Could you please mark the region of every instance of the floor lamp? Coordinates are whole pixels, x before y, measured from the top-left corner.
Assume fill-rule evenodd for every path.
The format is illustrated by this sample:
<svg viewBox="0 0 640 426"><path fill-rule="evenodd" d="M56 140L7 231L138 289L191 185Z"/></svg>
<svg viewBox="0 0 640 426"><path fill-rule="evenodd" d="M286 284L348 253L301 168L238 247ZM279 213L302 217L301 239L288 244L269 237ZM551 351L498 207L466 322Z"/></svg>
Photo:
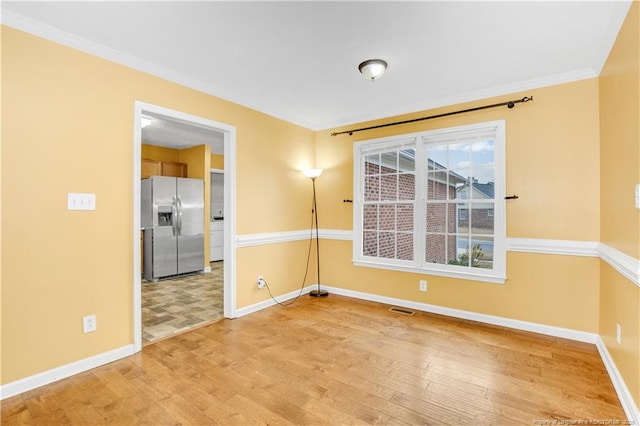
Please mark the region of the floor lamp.
<svg viewBox="0 0 640 426"><path fill-rule="evenodd" d="M320 267L319 244L318 219L317 206L316 196L315 181L318 176L320 176L323 170L321 169L306 169L303 173L312 180L313 192L313 213L315 220L316 251L317 273L317 289L311 291L309 296L316 297L327 297L329 293L325 290L321 290L320 285Z"/></svg>

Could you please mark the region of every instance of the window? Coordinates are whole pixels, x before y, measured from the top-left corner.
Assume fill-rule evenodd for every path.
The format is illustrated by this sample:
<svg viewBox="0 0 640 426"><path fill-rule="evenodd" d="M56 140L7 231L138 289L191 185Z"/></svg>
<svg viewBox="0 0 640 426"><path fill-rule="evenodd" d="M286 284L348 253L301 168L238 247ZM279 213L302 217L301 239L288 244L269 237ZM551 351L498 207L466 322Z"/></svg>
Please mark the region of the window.
<svg viewBox="0 0 640 426"><path fill-rule="evenodd" d="M358 265L504 283L505 276L504 159L504 120L467 126L418 133L355 143L354 151L354 263Z"/></svg>

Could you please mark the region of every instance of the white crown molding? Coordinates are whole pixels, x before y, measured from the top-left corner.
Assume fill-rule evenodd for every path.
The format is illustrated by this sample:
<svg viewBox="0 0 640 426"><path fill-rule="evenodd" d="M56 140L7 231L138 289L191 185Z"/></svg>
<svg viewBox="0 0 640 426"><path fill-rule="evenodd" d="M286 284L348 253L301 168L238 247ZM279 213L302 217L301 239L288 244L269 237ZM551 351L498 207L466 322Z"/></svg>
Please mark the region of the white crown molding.
<svg viewBox="0 0 640 426"><path fill-rule="evenodd" d="M614 248L603 243L598 244L598 253L600 258L637 286L640 287L640 260L626 254Z"/></svg>
<svg viewBox="0 0 640 426"><path fill-rule="evenodd" d="M5 25L54 42L125 66L185 86L248 108L254 109L274 117L313 130L318 130L314 124L298 117L275 110L265 103L256 104L228 93L224 87L213 86L202 81L126 54L122 52L91 41L73 34L44 24L7 10L3 9L0 15L0 22Z"/></svg>
<svg viewBox="0 0 640 426"><path fill-rule="evenodd" d="M633 396L626 385L624 380L618 369L605 344L599 335L596 342L596 346L607 371L611 379L624 411L631 425L640 425L640 411L634 400Z"/></svg>
<svg viewBox="0 0 640 426"><path fill-rule="evenodd" d="M63 45L110 61L172 81L179 83L192 88L202 87L202 83L183 75L158 66L149 62L141 60L137 58L119 51L77 36L71 33L46 25L42 23L25 17L3 8L1 20L2 24Z"/></svg>
<svg viewBox="0 0 640 426"><path fill-rule="evenodd" d="M131 344L77 361L36 374L4 385L0 386L0 400L8 398L28 391L66 378L89 370L126 357L135 354L134 345Z"/></svg>
<svg viewBox="0 0 640 426"><path fill-rule="evenodd" d="M620 29L621 29L625 19L633 2L632 0L613 1L613 9L608 18L606 26L607 30L603 37L601 45L596 47L597 55L598 60L594 67L595 72L600 75L617 38Z"/></svg>
<svg viewBox="0 0 640 426"><path fill-rule="evenodd" d="M588 68L570 72L557 74L541 78L505 85L492 87L478 91L462 93L437 99L396 108L376 109L376 114L372 115L348 117L340 122L322 123L318 129L314 128L311 130L323 130L354 125L359 123L423 111L427 111L439 108L507 95L520 96L515 94L522 93L522 96L527 95L526 91L599 77L593 69Z"/></svg>
<svg viewBox="0 0 640 426"><path fill-rule="evenodd" d="M181 73L178 73L86 39L30 19L10 11L3 9L0 17L2 24L81 51L164 79L261 112L297 125L316 131L345 126L378 119L422 111L490 98L524 92L525 91L597 77L605 61L617 34L609 33L599 48L601 60L598 64L600 69L596 70L589 68L549 76L517 83L492 87L478 91L467 92L397 108L377 109L376 114L347 117L341 121L321 122L310 122L300 117L273 109L267 102L256 103L228 92L225 88L209 84ZM622 3L612 14L609 20L614 21L627 13L630 4Z"/></svg>
<svg viewBox="0 0 640 426"><path fill-rule="evenodd" d="M567 240L536 239L524 238L507 238L507 251L514 252L536 253L545 254L553 254L579 256L598 257L598 242Z"/></svg>

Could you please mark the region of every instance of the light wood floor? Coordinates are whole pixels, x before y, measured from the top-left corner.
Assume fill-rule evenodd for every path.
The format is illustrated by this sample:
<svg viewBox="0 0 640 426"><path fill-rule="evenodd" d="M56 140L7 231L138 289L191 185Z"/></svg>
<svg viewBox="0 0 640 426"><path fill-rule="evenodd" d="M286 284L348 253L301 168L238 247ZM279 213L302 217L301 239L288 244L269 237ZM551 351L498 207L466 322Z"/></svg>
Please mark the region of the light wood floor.
<svg viewBox="0 0 640 426"><path fill-rule="evenodd" d="M625 420L624 414L595 346L429 314L403 315L387 311L389 306L331 295L325 299L301 298L295 305L284 308L277 306L239 319L222 321L144 347L142 353L3 401L1 424L198 424L384 424L393 425L436 424L562 424L557 420Z"/></svg>

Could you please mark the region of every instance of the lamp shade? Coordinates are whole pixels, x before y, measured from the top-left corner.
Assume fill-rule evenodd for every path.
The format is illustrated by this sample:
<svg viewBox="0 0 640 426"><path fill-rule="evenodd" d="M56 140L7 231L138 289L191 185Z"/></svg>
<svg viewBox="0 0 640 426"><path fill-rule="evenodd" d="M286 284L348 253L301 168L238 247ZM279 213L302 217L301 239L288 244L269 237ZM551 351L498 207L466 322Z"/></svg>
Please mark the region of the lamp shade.
<svg viewBox="0 0 640 426"><path fill-rule="evenodd" d="M365 78L369 80L375 80L381 77L384 73L387 67L386 61L379 59L370 59L372 60L367 60L361 63L358 67L359 70L363 76Z"/></svg>
<svg viewBox="0 0 640 426"><path fill-rule="evenodd" d="M304 175L308 177L309 178L314 179L321 175L323 171L323 169L305 169L307 170L303 170Z"/></svg>

